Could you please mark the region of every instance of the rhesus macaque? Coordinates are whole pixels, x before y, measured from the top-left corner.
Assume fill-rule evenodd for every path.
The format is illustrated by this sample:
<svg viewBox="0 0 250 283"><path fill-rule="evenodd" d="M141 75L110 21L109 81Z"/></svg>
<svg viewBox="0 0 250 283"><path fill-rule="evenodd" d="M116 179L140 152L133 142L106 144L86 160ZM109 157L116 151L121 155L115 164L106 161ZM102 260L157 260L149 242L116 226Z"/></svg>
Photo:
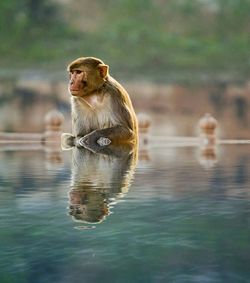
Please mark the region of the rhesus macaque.
<svg viewBox="0 0 250 283"><path fill-rule="evenodd" d="M137 143L138 129L136 116L129 96L125 89L114 79L109 74L109 68L102 60L92 57L79 58L72 62L68 67L70 79L69 84L69 91L72 96L71 102L72 104L72 128L73 134L72 141L74 145L96 150L101 147L111 144L133 143Z"/></svg>
<svg viewBox="0 0 250 283"><path fill-rule="evenodd" d="M137 160L137 147L131 144L117 145L113 146L112 144L108 147L103 147L98 153L94 153L82 147L72 147L72 164L71 187L68 195L69 197L69 203L68 212L74 221L84 223L92 224L102 222L110 213L111 206L128 192L132 179Z"/></svg>

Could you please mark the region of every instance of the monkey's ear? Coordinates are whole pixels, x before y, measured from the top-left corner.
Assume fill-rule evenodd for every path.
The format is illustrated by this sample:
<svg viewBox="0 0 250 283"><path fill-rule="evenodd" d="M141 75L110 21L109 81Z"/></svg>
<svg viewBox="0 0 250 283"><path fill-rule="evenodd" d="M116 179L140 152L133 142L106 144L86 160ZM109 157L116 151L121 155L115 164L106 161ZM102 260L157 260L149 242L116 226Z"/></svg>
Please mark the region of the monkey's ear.
<svg viewBox="0 0 250 283"><path fill-rule="evenodd" d="M100 74L102 78L106 78L108 76L109 72L109 66L107 65L102 64L98 66L99 70L100 70Z"/></svg>

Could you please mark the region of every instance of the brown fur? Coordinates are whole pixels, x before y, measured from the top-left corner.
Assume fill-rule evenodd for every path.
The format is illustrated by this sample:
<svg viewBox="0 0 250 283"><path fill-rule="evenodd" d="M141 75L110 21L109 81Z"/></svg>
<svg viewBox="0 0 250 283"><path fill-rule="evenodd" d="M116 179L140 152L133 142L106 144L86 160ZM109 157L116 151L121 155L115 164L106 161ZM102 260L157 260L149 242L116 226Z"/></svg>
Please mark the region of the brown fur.
<svg viewBox="0 0 250 283"><path fill-rule="evenodd" d="M125 89L115 80L108 74L108 66L104 64L100 59L90 57L80 58L72 62L68 67L70 74L69 90L72 95L72 124L73 136L81 139L82 144L88 146L97 146L97 140L101 137L108 138L112 144L129 142L136 143L137 141L138 129L136 116L129 96Z"/></svg>
<svg viewBox="0 0 250 283"><path fill-rule="evenodd" d="M73 221L85 223L98 223L103 221L110 212L110 203L115 202L124 196L128 191L133 180L133 176L137 161L137 147L130 144L118 146L112 146L104 148L99 153L93 153L83 148L72 148L72 167L71 184L69 194L69 214L73 217Z"/></svg>

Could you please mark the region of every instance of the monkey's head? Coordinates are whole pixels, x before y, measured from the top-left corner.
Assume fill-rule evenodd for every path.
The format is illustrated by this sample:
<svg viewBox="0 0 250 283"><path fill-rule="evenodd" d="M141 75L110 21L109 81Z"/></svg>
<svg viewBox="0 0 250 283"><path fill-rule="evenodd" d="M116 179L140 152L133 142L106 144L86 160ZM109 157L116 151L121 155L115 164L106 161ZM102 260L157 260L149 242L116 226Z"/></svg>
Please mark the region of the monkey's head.
<svg viewBox="0 0 250 283"><path fill-rule="evenodd" d="M83 57L77 59L70 63L67 69L69 73L69 92L74 96L80 97L88 95L94 92L100 88L104 83L108 75L108 71L109 67L103 63L104 62L99 59L92 57Z"/></svg>

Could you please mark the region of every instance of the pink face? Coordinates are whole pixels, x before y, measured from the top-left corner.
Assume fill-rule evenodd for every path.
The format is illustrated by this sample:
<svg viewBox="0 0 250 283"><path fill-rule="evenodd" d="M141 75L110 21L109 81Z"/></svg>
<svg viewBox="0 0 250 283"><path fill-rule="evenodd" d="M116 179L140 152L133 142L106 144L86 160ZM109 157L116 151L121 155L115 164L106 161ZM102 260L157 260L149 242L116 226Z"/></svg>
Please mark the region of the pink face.
<svg viewBox="0 0 250 283"><path fill-rule="evenodd" d="M70 75L69 86L69 90L71 94L71 95L76 96L80 96L84 95L84 87L85 89L87 84L86 77L86 73L81 70L71 70L69 74Z"/></svg>

